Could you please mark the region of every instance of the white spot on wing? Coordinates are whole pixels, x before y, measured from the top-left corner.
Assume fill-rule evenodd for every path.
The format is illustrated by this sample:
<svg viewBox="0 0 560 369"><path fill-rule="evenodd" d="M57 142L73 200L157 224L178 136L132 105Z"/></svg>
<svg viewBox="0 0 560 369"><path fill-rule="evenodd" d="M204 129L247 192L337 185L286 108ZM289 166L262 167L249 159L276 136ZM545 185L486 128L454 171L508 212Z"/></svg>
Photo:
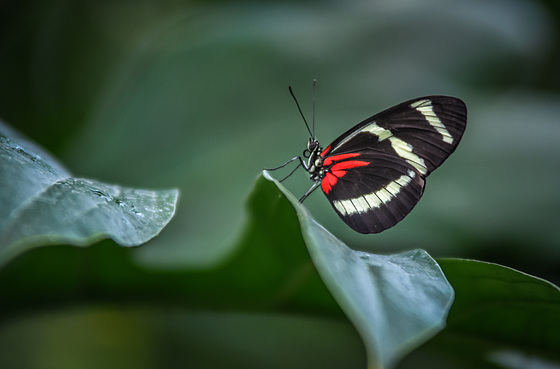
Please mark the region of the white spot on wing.
<svg viewBox="0 0 560 369"><path fill-rule="evenodd" d="M403 184L398 183L398 179L397 181L393 182L386 186L386 190L390 193L391 193L391 196L395 196L399 193L400 189L403 185Z"/></svg>
<svg viewBox="0 0 560 369"><path fill-rule="evenodd" d="M391 182L386 186L374 192L351 199L333 201L333 204L338 211L344 216L365 213L379 207L384 204L390 201L399 194L401 188L409 184L416 175L414 171L410 170L407 173L402 175L396 180Z"/></svg>
<svg viewBox="0 0 560 369"><path fill-rule="evenodd" d="M378 139L380 141L384 140L392 136L391 132L379 126L374 122L367 125L361 129L353 132L338 143L338 145L331 150L335 150L349 141L353 138L360 133L369 133L375 135Z"/></svg>
<svg viewBox="0 0 560 369"><path fill-rule="evenodd" d="M375 123L371 123L358 132L368 132L378 137L379 141L389 139L391 145L397 154L424 175L427 173L427 167L423 159L413 152L413 147L404 141L392 135L391 131L383 128L379 126Z"/></svg>
<svg viewBox="0 0 560 369"><path fill-rule="evenodd" d="M353 202L355 208L358 209L364 209L369 207L369 205L365 198L363 197L364 196L352 199L351 198L352 204Z"/></svg>
<svg viewBox="0 0 560 369"><path fill-rule="evenodd" d="M378 137L378 140L381 141L387 139L387 138L392 136L392 134L390 131L379 126L375 123L371 123L363 128L360 132L368 132Z"/></svg>
<svg viewBox="0 0 560 369"><path fill-rule="evenodd" d="M427 167L423 159L413 152L413 147L409 144L402 140L394 136L389 138L390 141L393 148L399 156L406 160L409 164L416 168L421 174L425 175L427 172Z"/></svg>
<svg viewBox="0 0 560 369"><path fill-rule="evenodd" d="M389 192L386 188L382 188L376 192L376 195L380 198L383 203L387 203L388 202L392 199L393 195L391 192Z"/></svg>
<svg viewBox="0 0 560 369"><path fill-rule="evenodd" d="M354 214L359 213L359 212L358 208L356 208L352 200L355 200L353 199L349 199L351 200L338 201L334 201L333 204L338 211L342 214L344 215L349 214Z"/></svg>
<svg viewBox="0 0 560 369"><path fill-rule="evenodd" d="M443 141L447 143L452 144L454 139L452 137L437 115L435 113L431 101L426 99L427 100L422 100L412 103L410 106L420 112L426 119L431 126L443 137Z"/></svg>

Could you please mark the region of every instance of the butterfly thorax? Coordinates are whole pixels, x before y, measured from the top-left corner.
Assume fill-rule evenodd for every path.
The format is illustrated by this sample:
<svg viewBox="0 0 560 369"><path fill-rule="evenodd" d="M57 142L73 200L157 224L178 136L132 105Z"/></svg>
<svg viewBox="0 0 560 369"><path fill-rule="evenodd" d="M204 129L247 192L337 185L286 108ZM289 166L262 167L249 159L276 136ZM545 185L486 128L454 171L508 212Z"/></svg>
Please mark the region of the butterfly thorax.
<svg viewBox="0 0 560 369"><path fill-rule="evenodd" d="M313 181L319 181L325 176L326 172L323 166L323 158L321 155L322 149L318 141L314 138L310 138L308 142L306 150L304 150L303 155L304 157L308 158L306 171L310 174L310 179Z"/></svg>

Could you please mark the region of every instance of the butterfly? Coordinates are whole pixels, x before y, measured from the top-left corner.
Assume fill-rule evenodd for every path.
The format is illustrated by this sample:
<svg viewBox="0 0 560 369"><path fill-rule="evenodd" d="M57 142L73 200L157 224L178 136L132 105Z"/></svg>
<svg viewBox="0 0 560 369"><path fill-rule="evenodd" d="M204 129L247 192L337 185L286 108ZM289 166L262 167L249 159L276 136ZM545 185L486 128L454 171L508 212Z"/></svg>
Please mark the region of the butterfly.
<svg viewBox="0 0 560 369"><path fill-rule="evenodd" d="M312 133L290 86L290 91L311 136L302 155L294 157L282 165L269 170L279 169L298 159L300 163L283 180L290 176L301 166L308 172L314 184L300 199L301 203L316 189L320 187L335 211L346 224L359 233L378 233L395 225L411 212L423 194L427 176L450 156L456 148L466 128L467 112L465 103L458 98L447 96L426 96L406 101L372 116L359 123L341 135L324 149L314 135L314 118Z"/></svg>

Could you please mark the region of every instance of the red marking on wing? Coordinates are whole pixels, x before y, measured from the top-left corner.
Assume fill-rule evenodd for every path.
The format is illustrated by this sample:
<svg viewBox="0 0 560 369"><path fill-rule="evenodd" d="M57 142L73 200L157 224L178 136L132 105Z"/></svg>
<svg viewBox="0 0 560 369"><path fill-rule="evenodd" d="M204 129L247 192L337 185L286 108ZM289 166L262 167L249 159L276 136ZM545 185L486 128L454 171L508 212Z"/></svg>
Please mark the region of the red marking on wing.
<svg viewBox="0 0 560 369"><path fill-rule="evenodd" d="M346 169L349 169L362 166L365 166L369 164L369 162L365 161L353 160L349 160L351 161L346 161L337 163L335 164L331 167L331 171L338 171Z"/></svg>
<svg viewBox="0 0 560 369"><path fill-rule="evenodd" d="M357 153L349 153L345 154L342 154L336 155L329 157L326 158L323 163L323 166L328 166L332 164L334 162L350 158L359 156L361 154Z"/></svg>
<svg viewBox="0 0 560 369"><path fill-rule="evenodd" d="M328 194L332 188L337 182L342 177L348 173L346 169L350 169L362 166L365 166L369 164L369 162L363 161L353 160L335 163L330 170L321 181L321 187L324 193ZM357 156L354 154L343 154L338 156L348 155Z"/></svg>
<svg viewBox="0 0 560 369"><path fill-rule="evenodd" d="M332 188L336 183L338 179L337 177L329 172L328 172L322 180L321 183L321 187L324 193L328 194Z"/></svg>
<svg viewBox="0 0 560 369"><path fill-rule="evenodd" d="M321 152L320 156L323 157L330 151L331 147L331 145L329 145L326 149Z"/></svg>

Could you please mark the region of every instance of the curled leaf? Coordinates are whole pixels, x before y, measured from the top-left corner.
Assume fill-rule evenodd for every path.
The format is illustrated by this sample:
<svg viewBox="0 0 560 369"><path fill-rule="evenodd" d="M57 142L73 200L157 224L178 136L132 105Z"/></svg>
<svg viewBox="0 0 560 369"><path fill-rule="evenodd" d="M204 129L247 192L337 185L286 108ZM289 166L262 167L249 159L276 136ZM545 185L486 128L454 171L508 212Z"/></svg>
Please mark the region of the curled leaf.
<svg viewBox="0 0 560 369"><path fill-rule="evenodd" d="M179 190L155 191L129 188L106 184L93 180L72 177L66 169L45 151L0 122L0 176L1 180L0 203L0 265L18 254L31 248L49 244L68 244L85 246L108 236L123 246L135 246L146 242L158 234L174 215Z"/></svg>
<svg viewBox="0 0 560 369"><path fill-rule="evenodd" d="M301 228L310 255L322 279L360 334L365 344L368 355L368 360L370 368L389 368L394 366L399 359L434 335L444 327L446 318L454 298L454 292L437 263L424 250L415 250L392 255L381 255L353 250L340 241L314 220L304 206L277 181L264 171L265 178L272 180L290 201L296 210L300 220Z"/></svg>

